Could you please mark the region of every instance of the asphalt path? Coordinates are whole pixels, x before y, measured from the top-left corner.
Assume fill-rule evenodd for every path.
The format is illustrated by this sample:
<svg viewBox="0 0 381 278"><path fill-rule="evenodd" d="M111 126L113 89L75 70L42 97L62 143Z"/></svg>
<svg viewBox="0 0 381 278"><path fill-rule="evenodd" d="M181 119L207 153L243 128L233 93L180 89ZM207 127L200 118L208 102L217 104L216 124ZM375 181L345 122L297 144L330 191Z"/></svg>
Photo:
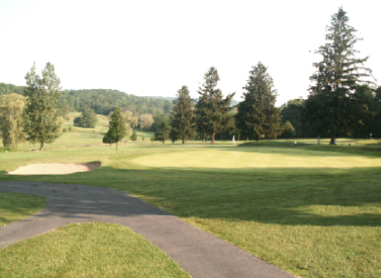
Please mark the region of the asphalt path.
<svg viewBox="0 0 381 278"><path fill-rule="evenodd" d="M194 227L171 215L120 190L91 186L64 184L55 184L35 182L0 182L0 191L32 194L46 197L46 207L38 213L21 221L14 222L0 228L0 249L12 244L47 232L53 229L72 223L101 222L121 224L140 234L157 246L174 260L186 271L196 278L233 277L245 278L250 277L271 278L294 277L286 272L257 258L233 245Z"/></svg>

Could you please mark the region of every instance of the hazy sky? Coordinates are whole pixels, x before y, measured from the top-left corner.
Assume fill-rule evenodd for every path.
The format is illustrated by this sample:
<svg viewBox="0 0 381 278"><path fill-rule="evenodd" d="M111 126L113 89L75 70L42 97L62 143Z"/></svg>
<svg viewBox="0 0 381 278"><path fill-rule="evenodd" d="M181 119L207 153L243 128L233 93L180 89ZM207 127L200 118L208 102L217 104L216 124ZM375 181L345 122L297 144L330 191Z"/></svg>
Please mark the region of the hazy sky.
<svg viewBox="0 0 381 278"><path fill-rule="evenodd" d="M197 88L203 81L203 75L212 66L216 66L221 79L219 87L225 95L231 92L237 92L235 99L240 100L250 69L260 61L267 67L278 91L278 106L290 99L300 96L306 97L309 84L309 77L314 71L312 63L321 59L312 52L325 42L325 26L330 23L331 16L342 6L349 16L349 24L356 28L364 39L356 48L361 51L360 57L371 56L366 65L373 70L375 78L381 80L381 44L379 26L379 1L245 1L207 1L164 1L99 1L65 0L61 1L17 0L0 0L0 82L25 85L24 76L35 61L40 71L49 60L54 64L63 89L92 89L96 88L115 89L141 96L175 96L182 85L187 85L193 97L198 97Z"/></svg>

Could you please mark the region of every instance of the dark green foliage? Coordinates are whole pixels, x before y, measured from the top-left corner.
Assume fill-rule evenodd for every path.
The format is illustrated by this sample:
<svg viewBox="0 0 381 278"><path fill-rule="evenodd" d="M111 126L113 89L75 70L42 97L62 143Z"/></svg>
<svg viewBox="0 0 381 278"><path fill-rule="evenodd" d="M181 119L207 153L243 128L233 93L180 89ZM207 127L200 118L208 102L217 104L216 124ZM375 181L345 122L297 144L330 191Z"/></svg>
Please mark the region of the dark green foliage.
<svg viewBox="0 0 381 278"><path fill-rule="evenodd" d="M354 103L353 107L352 114L356 116L351 124L351 131L353 137L364 138L370 137L370 134L378 131L374 123L376 119L377 113L377 103L375 99L375 92L370 87L366 85L362 85L357 87L352 99Z"/></svg>
<svg viewBox="0 0 381 278"><path fill-rule="evenodd" d="M154 119L155 121L152 127L152 129L155 133L154 134L154 139L163 142L164 145L165 144L165 140L168 140L169 138L170 131L171 129L169 121L169 115L167 114L159 114L161 115L157 115Z"/></svg>
<svg viewBox="0 0 381 278"><path fill-rule="evenodd" d="M80 117L76 117L74 120L74 126L76 126L88 128L94 128L96 123L97 123L98 119L95 113L92 109L84 107L82 110L82 114Z"/></svg>
<svg viewBox="0 0 381 278"><path fill-rule="evenodd" d="M23 131L23 110L25 103L25 97L17 94L12 93L5 95L0 95L0 132L2 139L3 145L6 147L12 147L13 149L17 149L18 143L23 141L25 139L25 135Z"/></svg>
<svg viewBox="0 0 381 278"><path fill-rule="evenodd" d="M138 113L142 114L146 113L156 115L167 111L169 112L172 106L171 102L164 99L145 97L140 97L115 90L103 89L94 89L88 90L66 90L62 91L62 95L71 108L80 111L84 107L88 107L94 110L98 114L108 115L117 106L122 107L134 113L134 114Z"/></svg>
<svg viewBox="0 0 381 278"><path fill-rule="evenodd" d="M286 122L283 127L283 134L285 138L286 136L287 140L293 136L294 134L295 136L295 129L291 123L289 122L291 121L286 121Z"/></svg>
<svg viewBox="0 0 381 278"><path fill-rule="evenodd" d="M213 66L204 75L204 84L199 88L198 92L200 96L195 108L196 124L197 132L200 138L204 140L211 137L211 142L214 143L216 134L225 131L233 119L228 112L231 101L235 93L229 94L224 100L221 90L217 88L217 84L220 79L217 71Z"/></svg>
<svg viewBox="0 0 381 278"><path fill-rule="evenodd" d="M131 137L130 135L130 140L135 141L137 140L137 135L135 131L133 131Z"/></svg>
<svg viewBox="0 0 381 278"><path fill-rule="evenodd" d="M170 139L172 143L174 143L179 139L178 134L178 133L172 126L172 130L171 128L169 135L169 139Z"/></svg>
<svg viewBox="0 0 381 278"><path fill-rule="evenodd" d="M280 115L284 124L288 121L290 122L295 129L295 134L293 135L297 138L301 138L306 135L305 134L305 130L306 128L303 121L304 120L303 115L305 108L305 100L301 98L290 100L287 102L288 103L281 106L281 110ZM283 137L286 134L282 134Z"/></svg>
<svg viewBox="0 0 381 278"><path fill-rule="evenodd" d="M112 144L112 143L116 143L116 149L118 149L118 142L122 140L126 135L126 128L124 118L121 112L121 111L120 107L116 107L113 112L109 123L109 129L104 138L103 137L104 142Z"/></svg>
<svg viewBox="0 0 381 278"><path fill-rule="evenodd" d="M12 84L0 83L0 95L5 95L9 94L14 93L21 95L24 95L24 91L26 87L24 86L17 86Z"/></svg>
<svg viewBox="0 0 381 278"><path fill-rule="evenodd" d="M171 117L171 124L172 128L171 133L171 139L173 143L179 138L181 138L183 144L189 139L194 137L194 119L192 102L190 96L189 90L188 90L187 86L183 86L177 93L178 98L174 101L174 105Z"/></svg>
<svg viewBox="0 0 381 278"><path fill-rule="evenodd" d="M238 112L236 115L236 125L239 130L241 137L253 138L258 141L263 135L269 138L275 138L281 134L281 126L280 109L275 107L276 95L276 90L273 89L273 80L267 72L267 68L260 62L251 70L247 85L243 89L247 91L243 95L244 101L238 104Z"/></svg>
<svg viewBox="0 0 381 278"><path fill-rule="evenodd" d="M36 74L35 64L32 65L31 71L27 73L25 77L27 86L24 92L27 99L24 111L25 118L24 127L27 136L27 140L33 143L40 143L40 150L43 150L44 143L52 143L59 135L61 130L56 107L60 94L59 90L60 80L55 73L54 65L48 62L42 72L42 77Z"/></svg>
<svg viewBox="0 0 381 278"><path fill-rule="evenodd" d="M362 59L354 58L357 52L354 48L355 43L361 39L356 37L356 30L348 24L349 19L343 9L339 8L338 12L332 16L330 26L327 27L326 43L315 52L322 56L322 61L314 64L316 71L309 79L314 83L310 88L310 94L306 104L306 115L308 122L312 124L317 134L326 133L331 137L331 144L335 144L335 138L338 134L349 133L353 127L352 123L360 119L362 113L353 114L359 110L358 104L353 95L359 85L370 82L361 81L361 78L370 75L370 70L364 67L363 63L367 61L368 57Z"/></svg>

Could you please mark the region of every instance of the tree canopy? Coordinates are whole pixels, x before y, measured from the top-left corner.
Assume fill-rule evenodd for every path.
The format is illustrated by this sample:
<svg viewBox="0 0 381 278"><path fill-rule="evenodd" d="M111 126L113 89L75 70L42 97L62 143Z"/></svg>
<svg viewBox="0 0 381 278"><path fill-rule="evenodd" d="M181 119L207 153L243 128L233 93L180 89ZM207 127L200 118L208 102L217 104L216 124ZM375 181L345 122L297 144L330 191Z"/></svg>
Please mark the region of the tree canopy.
<svg viewBox="0 0 381 278"><path fill-rule="evenodd" d="M103 142L108 143L116 143L116 151L118 148L118 142L122 140L126 135L126 128L124 118L121 111L120 107L116 107L113 112L111 116L111 118L109 122L109 129L107 133L106 133L104 137Z"/></svg>
<svg viewBox="0 0 381 278"><path fill-rule="evenodd" d="M221 90L216 87L220 79L216 68L212 67L204 74L204 82L198 91L199 99L196 105L195 113L196 117L196 128L199 135L202 139L211 138L211 142L214 143L216 134L227 129L229 123L232 119L229 114L229 110L230 103L235 93L228 94L224 99Z"/></svg>
<svg viewBox="0 0 381 278"><path fill-rule="evenodd" d="M327 132L331 138L331 144L335 144L335 136L340 133L348 132L351 128L352 124L360 114L353 115L353 110L359 110L355 107L359 104L353 100L353 95L359 86L371 82L363 80L363 77L367 77L371 75L371 71L363 66L368 58L357 58L355 57L358 52L355 48L355 44L361 39L356 36L357 31L348 24L349 19L344 10L340 8L331 18L331 22L327 29L326 42L324 45L320 46L316 53L321 55L322 61L313 64L317 71L309 78L313 83L310 89L310 94L306 103L307 115L309 122L314 122L316 133Z"/></svg>
<svg viewBox="0 0 381 278"><path fill-rule="evenodd" d="M174 142L177 138L181 138L183 144L190 138L194 136L194 119L192 102L190 97L190 93L188 87L184 85L177 93L177 98L174 102L173 110L171 116L171 124L172 128L171 133L171 140Z"/></svg>
<svg viewBox="0 0 381 278"><path fill-rule="evenodd" d="M2 137L3 145L6 147L12 147L13 149L17 149L18 143L23 141L25 139L25 135L23 131L23 111L25 104L25 97L17 94L12 93L5 95L0 95L0 132Z"/></svg>
<svg viewBox="0 0 381 278"><path fill-rule="evenodd" d="M34 63L29 73L28 71L25 77L27 86L24 92L26 97L26 105L24 111L25 119L24 124L24 128L27 135L27 140L33 143L40 143L40 151L43 150L44 143L52 143L60 134L60 125L56 108L57 102L60 96L60 80L55 72L54 65L48 62L42 72L42 77L36 74L36 68Z"/></svg>
<svg viewBox="0 0 381 278"><path fill-rule="evenodd" d="M258 141L263 134L269 138L276 138L281 132L281 128L280 109L275 107L276 95L276 90L274 89L273 80L267 72L267 69L260 61L250 72L248 83L243 89L246 91L243 95L243 101L238 106L238 112L236 115L236 124L241 136L245 136L251 138L253 138Z"/></svg>

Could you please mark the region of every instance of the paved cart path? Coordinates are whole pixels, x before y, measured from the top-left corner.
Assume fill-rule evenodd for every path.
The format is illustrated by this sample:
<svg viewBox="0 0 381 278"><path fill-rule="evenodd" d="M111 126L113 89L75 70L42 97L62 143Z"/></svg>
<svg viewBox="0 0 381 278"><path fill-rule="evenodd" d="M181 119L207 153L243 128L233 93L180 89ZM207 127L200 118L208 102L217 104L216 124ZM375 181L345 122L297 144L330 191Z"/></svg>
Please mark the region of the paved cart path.
<svg viewBox="0 0 381 278"><path fill-rule="evenodd" d="M243 278L248 277L274 278L289 277L293 276L261 260L231 244L198 229L169 214L122 191L114 189L91 186L64 184L54 184L35 182L0 182L0 191L24 193L38 195L45 197L47 203L45 208L35 215L20 221L14 222L0 228L0 249L16 242L42 234L56 228L72 223L99 222L116 223L130 228L140 234L157 246L174 260L179 263L182 268L196 278L206 277L210 278L235 277Z"/></svg>

